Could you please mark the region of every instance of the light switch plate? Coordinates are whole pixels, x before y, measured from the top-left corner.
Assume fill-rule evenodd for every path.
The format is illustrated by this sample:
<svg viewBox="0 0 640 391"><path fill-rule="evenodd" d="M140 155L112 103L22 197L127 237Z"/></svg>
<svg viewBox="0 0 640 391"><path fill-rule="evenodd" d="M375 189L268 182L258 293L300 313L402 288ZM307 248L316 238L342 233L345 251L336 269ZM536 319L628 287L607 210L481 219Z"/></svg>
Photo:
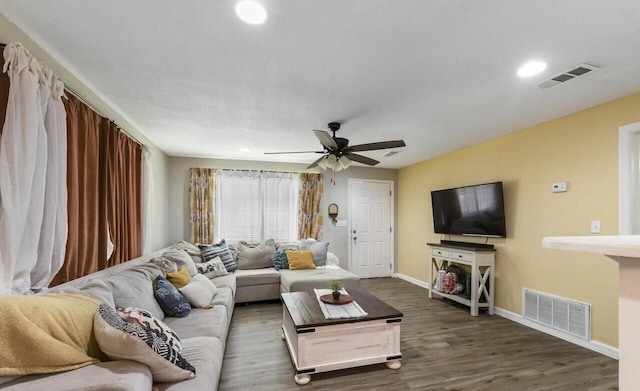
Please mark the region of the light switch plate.
<svg viewBox="0 0 640 391"><path fill-rule="evenodd" d="M336 227L346 227L347 225L347 221L345 220L337 220L336 225Z"/></svg>
<svg viewBox="0 0 640 391"><path fill-rule="evenodd" d="M591 221L591 233L600 233L601 231L601 221L597 220L593 220L595 221Z"/></svg>

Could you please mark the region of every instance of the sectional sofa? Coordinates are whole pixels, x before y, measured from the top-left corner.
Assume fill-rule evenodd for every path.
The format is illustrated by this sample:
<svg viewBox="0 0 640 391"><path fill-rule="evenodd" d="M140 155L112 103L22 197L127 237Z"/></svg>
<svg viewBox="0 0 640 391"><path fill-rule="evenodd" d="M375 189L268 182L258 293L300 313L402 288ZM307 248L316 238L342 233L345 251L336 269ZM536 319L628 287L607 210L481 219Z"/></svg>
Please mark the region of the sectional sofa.
<svg viewBox="0 0 640 391"><path fill-rule="evenodd" d="M170 249L167 248L64 284L54 288L49 292L68 293L91 297L110 307L137 307L146 309L166 324L180 337L182 345L181 355L195 370L195 378L173 382L159 382L149 367L139 362L123 359L99 362L66 372L15 377L0 377L0 389L8 391L73 390L94 390L98 389L119 390L213 390L218 389L226 340L235 304L266 300L279 300L280 292L295 291L326 287L329 280L340 279L347 288L359 285L358 277L338 267L338 258L327 252L327 265L311 270L277 270L272 267L250 269L245 267L227 275L210 279L218 290L207 308L193 308L187 317L166 317L153 296L153 281L159 276L166 276L165 264L156 262Z"/></svg>

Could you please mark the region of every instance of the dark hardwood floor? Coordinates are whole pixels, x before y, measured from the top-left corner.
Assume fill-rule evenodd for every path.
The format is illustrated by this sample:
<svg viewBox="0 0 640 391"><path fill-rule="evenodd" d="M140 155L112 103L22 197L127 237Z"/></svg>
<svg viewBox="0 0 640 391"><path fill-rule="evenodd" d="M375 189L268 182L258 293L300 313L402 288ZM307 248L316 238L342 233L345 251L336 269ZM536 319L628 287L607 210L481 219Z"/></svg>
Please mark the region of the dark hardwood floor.
<svg viewBox="0 0 640 391"><path fill-rule="evenodd" d="M390 370L383 364L312 375L310 384L299 386L293 381L294 371L284 342L281 338L282 308L280 302L258 303L236 307L228 337L219 390L450 390L507 390L511 391L530 390L597 391L618 389L618 361L497 316L490 316L483 313L478 317L470 317L467 307L437 299L428 299L426 290L399 279L379 278L361 281L362 287L404 313L401 335L402 367L398 370Z"/></svg>

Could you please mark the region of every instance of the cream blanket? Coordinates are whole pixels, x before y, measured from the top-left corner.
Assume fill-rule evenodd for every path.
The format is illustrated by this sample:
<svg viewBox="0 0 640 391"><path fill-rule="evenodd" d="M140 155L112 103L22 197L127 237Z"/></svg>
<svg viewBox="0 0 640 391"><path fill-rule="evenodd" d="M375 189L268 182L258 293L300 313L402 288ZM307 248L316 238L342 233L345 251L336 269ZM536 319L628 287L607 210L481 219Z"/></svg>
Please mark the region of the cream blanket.
<svg viewBox="0 0 640 391"><path fill-rule="evenodd" d="M33 296L17 295L0 296L0 376L59 372L78 368L100 361L101 354L93 335L93 317L100 303L85 296L69 294L42 294Z"/></svg>

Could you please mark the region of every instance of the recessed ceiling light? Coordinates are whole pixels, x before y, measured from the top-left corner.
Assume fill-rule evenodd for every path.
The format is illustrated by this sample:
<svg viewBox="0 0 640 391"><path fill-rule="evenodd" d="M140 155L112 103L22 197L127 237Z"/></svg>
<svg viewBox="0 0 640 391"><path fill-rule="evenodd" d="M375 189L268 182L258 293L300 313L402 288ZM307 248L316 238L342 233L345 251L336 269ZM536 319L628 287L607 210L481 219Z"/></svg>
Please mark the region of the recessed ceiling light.
<svg viewBox="0 0 640 391"><path fill-rule="evenodd" d="M238 2L235 8L235 11L239 18L245 22L251 24L261 24L265 22L267 18L267 13L264 7L260 4L255 1L247 0Z"/></svg>
<svg viewBox="0 0 640 391"><path fill-rule="evenodd" d="M538 74L542 72L546 69L547 65L545 62L537 61L532 61L525 64L517 70L517 75L520 77L530 77Z"/></svg>
<svg viewBox="0 0 640 391"><path fill-rule="evenodd" d="M248 148L239 148L239 151L242 152L250 152L250 149Z"/></svg>

